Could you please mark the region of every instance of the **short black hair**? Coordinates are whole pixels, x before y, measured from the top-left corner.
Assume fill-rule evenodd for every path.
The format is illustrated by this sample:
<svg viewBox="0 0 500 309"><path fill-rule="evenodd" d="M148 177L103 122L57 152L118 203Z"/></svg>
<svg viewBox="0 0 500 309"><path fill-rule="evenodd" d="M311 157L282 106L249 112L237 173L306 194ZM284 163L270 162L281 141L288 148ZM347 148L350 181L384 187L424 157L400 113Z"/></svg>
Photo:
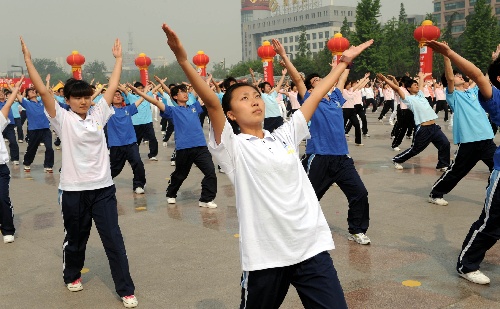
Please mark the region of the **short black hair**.
<svg viewBox="0 0 500 309"><path fill-rule="evenodd" d="M443 86L444 87L448 87L448 83L444 72L441 76L441 82ZM454 76L459 73L458 71L454 70L453 71L453 76Z"/></svg>
<svg viewBox="0 0 500 309"><path fill-rule="evenodd" d="M141 87L143 87L144 89L144 85L140 82L135 82L133 86L136 88Z"/></svg>
<svg viewBox="0 0 500 309"><path fill-rule="evenodd" d="M171 88L176 86L176 84L172 83L173 84L169 84L168 87L170 90Z"/></svg>
<svg viewBox="0 0 500 309"><path fill-rule="evenodd" d="M227 76L223 81L222 86L223 84L223 88L227 90L228 89L230 88L232 82L234 83L238 83L236 79L235 78L231 76Z"/></svg>
<svg viewBox="0 0 500 309"><path fill-rule="evenodd" d="M270 86L271 87L272 87L270 83L266 81L262 82L258 85L258 86L262 92L264 91L265 87L266 84Z"/></svg>
<svg viewBox="0 0 500 309"><path fill-rule="evenodd" d="M177 85L171 88L170 91L170 96L177 104L177 99L174 98L175 95L176 97L181 90L186 92L187 90L187 86L184 84L180 84L182 85Z"/></svg>
<svg viewBox="0 0 500 309"><path fill-rule="evenodd" d="M304 82L307 90L311 89L312 88L312 84L311 81L313 78L320 77L318 73L311 73L306 76Z"/></svg>
<svg viewBox="0 0 500 309"><path fill-rule="evenodd" d="M500 74L500 57L493 62L489 65L488 70L487 72L491 83L498 89L500 89L500 83L497 79L497 78Z"/></svg>
<svg viewBox="0 0 500 309"><path fill-rule="evenodd" d="M67 100L68 99L72 96L73 97L83 97L92 96L94 92L94 91L90 84L87 82L83 80L73 79L75 78L71 78L66 81L64 88L64 96Z"/></svg>
<svg viewBox="0 0 500 309"><path fill-rule="evenodd" d="M401 81L402 81L404 87L408 89L409 88L415 83L419 84L418 83L418 82L412 78L405 76L404 76Z"/></svg>

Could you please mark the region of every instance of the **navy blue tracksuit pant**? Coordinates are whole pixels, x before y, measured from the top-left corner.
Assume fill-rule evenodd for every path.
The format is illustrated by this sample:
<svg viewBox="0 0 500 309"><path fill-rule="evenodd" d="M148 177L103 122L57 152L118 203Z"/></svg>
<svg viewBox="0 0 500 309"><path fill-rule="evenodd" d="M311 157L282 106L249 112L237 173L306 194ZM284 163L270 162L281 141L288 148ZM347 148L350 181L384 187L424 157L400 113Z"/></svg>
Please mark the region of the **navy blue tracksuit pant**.
<svg viewBox="0 0 500 309"><path fill-rule="evenodd" d="M59 201L62 209L64 227L66 236L63 245L63 279L66 284L81 278L81 270L84 266L86 246L89 237L93 219L107 255L116 291L120 297L133 295L135 288L129 270L128 260L121 231L118 222L116 192L115 185L94 190L78 191L60 191Z"/></svg>
<svg viewBox="0 0 500 309"><path fill-rule="evenodd" d="M276 309L280 307L288 291L290 284L295 287L305 309L343 309L347 307L343 291L341 286L332 260L328 252L325 251L297 264L283 267L271 268L253 271L244 271L242 275L241 282L242 287L240 309Z"/></svg>
<svg viewBox="0 0 500 309"><path fill-rule="evenodd" d="M28 144L23 163L26 166L30 166L34 160L38 147L40 143L44 143L46 149L45 151L44 168L52 168L54 164L54 151L52 147L52 134L49 128L44 129L28 130L27 139L28 137Z"/></svg>
<svg viewBox="0 0 500 309"><path fill-rule="evenodd" d="M120 174L124 166L126 161L128 161L132 169L134 177L133 178L133 191L138 187L144 188L146 183L145 170L144 165L140 156L138 143L133 143L128 145L120 146L114 146L110 147L110 157L111 175L113 179Z"/></svg>
<svg viewBox="0 0 500 309"><path fill-rule="evenodd" d="M15 133L16 125L14 124L8 124L2 133L3 133L3 137L7 139L9 143L10 159L13 161L19 161L19 148L16 137Z"/></svg>
<svg viewBox="0 0 500 309"><path fill-rule="evenodd" d="M478 220L473 223L462 245L462 250L459 255L457 265L457 271L464 274L478 270L480 264L483 260L487 251L500 239L500 191L498 185L500 178L500 170L493 170L490 176L483 209Z"/></svg>
<svg viewBox="0 0 500 309"><path fill-rule="evenodd" d="M472 142L458 144L458 148L455 153L455 157L448 169L435 183L430 194L430 197L435 198L443 198L443 195L449 193L458 183L462 178L466 176L469 172L479 161L483 161L488 167L491 173L492 172L494 165L493 157L497 147L491 138L487 140Z"/></svg>
<svg viewBox="0 0 500 309"><path fill-rule="evenodd" d="M0 228L2 235L14 235L15 231L13 220L14 216L13 211L13 206L12 206L9 194L10 172L8 166L5 164L0 164Z"/></svg>
<svg viewBox="0 0 500 309"><path fill-rule="evenodd" d="M437 169L450 166L450 143L448 139L441 130L440 126L435 124L431 125L423 126L419 125L416 127L411 147L396 155L392 160L397 163L402 163L422 152L431 142L438 150L438 162L436 168Z"/></svg>
<svg viewBox="0 0 500 309"><path fill-rule="evenodd" d="M334 182L336 183L348 199L348 218L347 218L349 233L353 234L362 233L366 233L369 226L369 213L368 192L355 168L352 158L346 155L323 155L314 154L310 155L306 155L302 160L303 165L317 196L319 201Z"/></svg>
<svg viewBox="0 0 500 309"><path fill-rule="evenodd" d="M143 139L149 141L149 149L150 151L148 155L148 158L156 157L158 154L158 142L156 138L153 126L153 122L145 124L138 125L134 125L134 129L136 133L137 143L139 145L140 145Z"/></svg>

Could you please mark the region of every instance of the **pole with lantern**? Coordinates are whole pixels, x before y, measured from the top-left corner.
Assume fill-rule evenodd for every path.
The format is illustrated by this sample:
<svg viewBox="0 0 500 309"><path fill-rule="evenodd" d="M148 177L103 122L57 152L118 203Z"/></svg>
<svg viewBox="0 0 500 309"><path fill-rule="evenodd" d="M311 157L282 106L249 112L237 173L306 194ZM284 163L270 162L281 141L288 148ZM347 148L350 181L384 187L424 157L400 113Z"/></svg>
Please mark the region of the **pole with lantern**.
<svg viewBox="0 0 500 309"><path fill-rule="evenodd" d="M198 70L198 73L202 76L206 76L206 67L210 60L210 58L201 50L197 52L197 53L193 58L193 63L197 66Z"/></svg>
<svg viewBox="0 0 500 309"><path fill-rule="evenodd" d="M66 60L68 64L72 67L72 71L73 77L74 78L78 80L82 80L82 71L81 67L85 62L85 57L82 55L77 51L72 51L71 55L68 56Z"/></svg>
<svg viewBox="0 0 500 309"><path fill-rule="evenodd" d="M265 81L270 83L271 87L274 87L274 76L273 59L276 54L276 53L271 45L269 41L264 41L262 45L258 48L257 53L260 58L262 58L263 66L264 79Z"/></svg>
<svg viewBox="0 0 500 309"><path fill-rule="evenodd" d="M425 41L436 40L440 37L440 30L438 27L434 26L432 20L424 20L421 25L414 31L414 38L419 42L420 54L419 62L420 72L427 73L432 73L433 57L433 52L432 48L424 45ZM426 79L432 78L430 75Z"/></svg>
<svg viewBox="0 0 500 309"><path fill-rule="evenodd" d="M329 49L332 53L332 54L335 58L337 65L340 61L340 58L343 52L349 48L350 44L350 43L347 39L343 37L341 33L339 32L334 35L327 43L328 50Z"/></svg>
<svg viewBox="0 0 500 309"><path fill-rule="evenodd" d="M145 86L147 85L149 79L148 76L148 68L151 64L151 58L147 57L145 53L140 53L136 59L135 60L135 65L139 68L140 72L141 83Z"/></svg>

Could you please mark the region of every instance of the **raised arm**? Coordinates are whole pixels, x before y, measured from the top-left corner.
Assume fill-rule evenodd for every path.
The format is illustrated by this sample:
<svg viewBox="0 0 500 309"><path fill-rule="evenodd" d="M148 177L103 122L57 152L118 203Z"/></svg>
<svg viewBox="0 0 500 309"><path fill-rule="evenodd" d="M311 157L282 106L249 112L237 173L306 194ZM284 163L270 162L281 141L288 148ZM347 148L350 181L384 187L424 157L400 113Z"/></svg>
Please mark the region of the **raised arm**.
<svg viewBox="0 0 500 309"><path fill-rule="evenodd" d="M92 95L91 98L92 102L100 93L101 95L102 90L105 88L106 84L101 84L100 86L99 84L99 88L98 86Z"/></svg>
<svg viewBox="0 0 500 309"><path fill-rule="evenodd" d="M108 83L108 87L106 92L103 96L107 103L111 105L113 98L115 93L118 88L119 83L122 69L122 47L119 39L116 39L113 46L112 51L113 55L115 58L115 65Z"/></svg>
<svg viewBox="0 0 500 309"><path fill-rule="evenodd" d="M7 98L6 104L2 107L1 112L6 119L8 119L8 115L12 105L19 91L20 86L22 83L24 79L24 75L22 75L20 79L15 85L13 88L10 88L12 92L8 99Z"/></svg>
<svg viewBox="0 0 500 309"><path fill-rule="evenodd" d="M249 70L252 80L252 84L256 86L257 82L255 78L253 69L251 68L249 68Z"/></svg>
<svg viewBox="0 0 500 309"><path fill-rule="evenodd" d="M189 62L187 58L187 54L179 38L171 28L163 23L162 28L167 37L167 42L170 48L173 52L179 64L194 88L203 101L207 109L211 122L212 127L214 131L214 136L216 143L220 143L221 139L221 136L226 120L221 104L217 96L199 75Z"/></svg>
<svg viewBox="0 0 500 309"><path fill-rule="evenodd" d="M341 75L337 83L336 87L340 90L342 91L344 89L347 78L350 72L350 69L348 68L347 67Z"/></svg>
<svg viewBox="0 0 500 309"><path fill-rule="evenodd" d="M377 73L376 75L378 79L388 84L400 97L403 101L405 99L405 95L404 91L401 90L398 85L388 78L380 73Z"/></svg>
<svg viewBox="0 0 500 309"><path fill-rule="evenodd" d="M30 52L27 47L22 37L20 37L22 51L24 56L24 62L25 60L27 70L31 80L35 88L40 95L42 99L45 109L50 117L53 118L56 116L55 99L52 92L48 90L43 81L41 77L37 71L32 61Z"/></svg>
<svg viewBox="0 0 500 309"><path fill-rule="evenodd" d="M447 81L447 93L452 94L454 90L454 78L453 71L451 63L451 61L448 57L444 56L444 67L445 77Z"/></svg>
<svg viewBox="0 0 500 309"><path fill-rule="evenodd" d="M367 72L363 78L359 81L355 87L353 87L353 91L359 90L360 89L364 87L369 80L370 73Z"/></svg>
<svg viewBox="0 0 500 309"><path fill-rule="evenodd" d="M418 75L418 87L420 91L423 91L424 86L425 82L425 78L432 75L432 73L427 73L419 72Z"/></svg>
<svg viewBox="0 0 500 309"><path fill-rule="evenodd" d="M332 65L332 69L328 75L318 83L313 90L310 95L304 103L301 108L302 113L304 116L306 121L309 121L314 113L321 99L325 96L332 86L336 82L347 67L362 51L370 46L373 42L373 40L370 40L357 46L352 46L342 54L341 61L337 66Z"/></svg>
<svg viewBox="0 0 500 309"><path fill-rule="evenodd" d="M297 69L294 66L288 57L284 48L280 42L276 39L272 39L272 45L274 50L281 58L288 72L290 77L296 86L299 94L303 99L307 89L301 76Z"/></svg>
<svg viewBox="0 0 500 309"><path fill-rule="evenodd" d="M476 83L483 97L488 100L492 97L493 93L492 87L488 78L475 65L452 50L449 46L441 42L433 41L427 41L425 44L430 47L435 51L449 58L454 65L461 71L463 75L467 76ZM492 55L492 57L498 56L495 51Z"/></svg>
<svg viewBox="0 0 500 309"><path fill-rule="evenodd" d="M282 85L283 85L284 80L287 73L287 69L285 67L282 71L282 75L276 86L273 90L277 92L279 92L279 89L280 91Z"/></svg>
<svg viewBox="0 0 500 309"><path fill-rule="evenodd" d="M157 100L143 92L139 90L130 83L127 83L127 86L140 96L145 100L151 103L156 106L162 111L166 110L165 109L165 105L161 102ZM142 102L143 100L140 99L135 102L136 107L137 106L139 106Z"/></svg>
<svg viewBox="0 0 500 309"><path fill-rule="evenodd" d="M45 80L46 82L46 88L50 90L51 90L50 85L50 81L51 77L50 73L48 74L47 75Z"/></svg>

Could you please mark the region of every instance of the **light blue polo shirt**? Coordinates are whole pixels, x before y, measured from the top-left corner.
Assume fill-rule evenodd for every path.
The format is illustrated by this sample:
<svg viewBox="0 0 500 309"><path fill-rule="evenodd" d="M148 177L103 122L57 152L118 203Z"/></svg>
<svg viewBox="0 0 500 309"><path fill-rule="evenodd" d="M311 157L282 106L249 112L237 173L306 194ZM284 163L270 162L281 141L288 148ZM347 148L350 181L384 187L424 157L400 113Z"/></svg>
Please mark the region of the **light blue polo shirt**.
<svg viewBox="0 0 500 309"><path fill-rule="evenodd" d="M277 117L281 116L281 110L278 103L276 99L277 99L278 93L275 91L273 91L268 94L264 93L261 94L261 98L262 98L265 104L265 118Z"/></svg>
<svg viewBox="0 0 500 309"><path fill-rule="evenodd" d="M200 104L197 100L195 103L189 106L165 106L165 111L160 113L160 116L172 120L175 128L175 136L174 134L176 150L198 147L207 145L201 124L200 125L199 114L203 112Z"/></svg>
<svg viewBox="0 0 500 309"><path fill-rule="evenodd" d="M424 122L437 119L438 118L436 114L432 108L429 104L422 91L420 91L415 95L405 95L405 99L403 101L414 114L415 125L419 125Z"/></svg>
<svg viewBox="0 0 500 309"><path fill-rule="evenodd" d="M18 101L14 101L11 107L11 110L14 118L20 118L19 106L19 102Z"/></svg>
<svg viewBox="0 0 500 309"><path fill-rule="evenodd" d="M500 125L500 91L496 87L492 86L492 97L488 100L485 99L480 92L478 93L479 101L484 110L489 114L490 118L495 124ZM498 147L495 152L494 157L494 170L500 170L500 147Z"/></svg>
<svg viewBox="0 0 500 309"><path fill-rule="evenodd" d="M137 108L138 109L138 113L133 116L132 115L132 119L133 125L140 125L145 124L152 123L152 113L151 109L150 104L148 101L144 100ZM127 105L134 104L135 104L135 102L141 98L140 96L132 93L128 93L125 98L126 103ZM145 94L152 97L153 95L151 91Z"/></svg>
<svg viewBox="0 0 500 309"><path fill-rule="evenodd" d="M453 112L453 140L455 144L472 142L493 139L494 135L490 124L487 117L486 113L479 103L478 96L479 88L476 86L465 91L455 90L450 94L448 93L448 89L446 89L446 99Z"/></svg>

